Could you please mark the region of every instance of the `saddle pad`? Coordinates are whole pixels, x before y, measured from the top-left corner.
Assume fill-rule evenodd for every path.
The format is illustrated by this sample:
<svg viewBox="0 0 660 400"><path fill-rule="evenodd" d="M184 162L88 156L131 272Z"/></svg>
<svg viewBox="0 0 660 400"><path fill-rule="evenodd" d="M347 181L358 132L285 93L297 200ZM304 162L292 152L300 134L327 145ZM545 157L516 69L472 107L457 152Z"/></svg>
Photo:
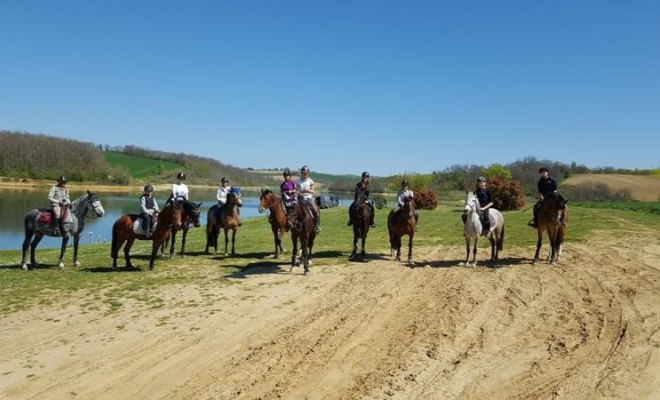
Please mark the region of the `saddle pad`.
<svg viewBox="0 0 660 400"><path fill-rule="evenodd" d="M51 223L52 219L52 212L48 211L47 212L43 212L39 213L38 222L44 224L48 225Z"/></svg>
<svg viewBox="0 0 660 400"><path fill-rule="evenodd" d="M138 218L134 221L133 226L133 232L138 235L143 235L147 233L142 229L142 218ZM153 231L155 231L158 223L156 220L153 227Z"/></svg>

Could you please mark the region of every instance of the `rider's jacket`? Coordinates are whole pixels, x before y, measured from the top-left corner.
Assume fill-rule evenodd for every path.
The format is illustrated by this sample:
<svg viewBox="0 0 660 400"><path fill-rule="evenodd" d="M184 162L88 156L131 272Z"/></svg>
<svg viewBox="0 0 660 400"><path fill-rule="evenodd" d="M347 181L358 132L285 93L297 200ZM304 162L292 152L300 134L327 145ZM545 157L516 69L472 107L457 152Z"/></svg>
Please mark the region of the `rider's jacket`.
<svg viewBox="0 0 660 400"><path fill-rule="evenodd" d="M51 202L52 206L59 206L63 201L70 202L69 193L68 189L55 185L50 190L48 196L48 200Z"/></svg>
<svg viewBox="0 0 660 400"><path fill-rule="evenodd" d="M546 178L542 178L539 180L537 186L539 194L540 193L545 197L556 191L558 187L556 180L549 176Z"/></svg>

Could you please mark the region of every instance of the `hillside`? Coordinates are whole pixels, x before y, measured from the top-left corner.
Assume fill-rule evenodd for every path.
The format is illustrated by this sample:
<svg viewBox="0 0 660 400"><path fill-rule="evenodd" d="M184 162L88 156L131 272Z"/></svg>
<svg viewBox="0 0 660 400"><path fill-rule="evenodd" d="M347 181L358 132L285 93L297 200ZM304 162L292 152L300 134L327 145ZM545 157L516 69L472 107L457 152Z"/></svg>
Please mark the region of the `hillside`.
<svg viewBox="0 0 660 400"><path fill-rule="evenodd" d="M633 199L641 201L657 201L660 197L660 177L652 175L635 175L613 174L579 174L571 177L563 182L563 185L570 185L575 186L583 184L587 182L600 183L606 184L614 191L626 189L630 190Z"/></svg>
<svg viewBox="0 0 660 400"><path fill-rule="evenodd" d="M116 152L104 152L103 155L109 164L116 167L121 167L127 171L133 178L142 179L168 174L172 175L175 171L183 169L183 165L178 163L135 156Z"/></svg>

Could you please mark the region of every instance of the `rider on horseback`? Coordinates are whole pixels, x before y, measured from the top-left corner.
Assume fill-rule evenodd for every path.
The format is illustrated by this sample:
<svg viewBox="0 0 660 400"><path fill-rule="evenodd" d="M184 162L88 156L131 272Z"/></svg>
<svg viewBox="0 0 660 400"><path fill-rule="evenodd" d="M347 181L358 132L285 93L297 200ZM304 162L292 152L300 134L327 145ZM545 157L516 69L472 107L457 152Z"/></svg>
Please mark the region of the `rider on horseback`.
<svg viewBox="0 0 660 400"><path fill-rule="evenodd" d="M229 182L227 177L221 177L221 184L217 191L217 197L218 205L217 210L218 216L222 211L222 210L226 204L227 200L227 196L231 189Z"/></svg>
<svg viewBox="0 0 660 400"><path fill-rule="evenodd" d="M403 208L405 204L403 199L407 198L414 199L414 194L409 188L409 180L403 180L401 184L401 189L397 195L397 208L396 213L400 212ZM415 210L414 213L416 224L418 221L419 216L417 210Z"/></svg>
<svg viewBox="0 0 660 400"><path fill-rule="evenodd" d="M314 200L314 182L310 176L310 171L309 166L305 165L300 170L301 174L301 178L297 181L298 192L302 194L303 198L304 199L313 215L315 222L315 229L317 233L321 231L320 220L320 213Z"/></svg>
<svg viewBox="0 0 660 400"><path fill-rule="evenodd" d="M493 205L493 199L491 191L487 189L487 182L486 177L480 176L477 181L477 189L475 190L475 194L479 202L480 208L482 212L481 218L482 218L483 231L487 238L489 237L490 231L490 220L489 213L490 209Z"/></svg>
<svg viewBox="0 0 660 400"><path fill-rule="evenodd" d="M61 232L64 232L62 217L62 210L63 208L71 205L68 189L66 187L68 180L65 176L60 176L57 180L57 184L52 187L48 195L48 200L50 201L53 214L55 227L54 231L54 235L60 235Z"/></svg>
<svg viewBox="0 0 660 400"><path fill-rule="evenodd" d="M538 223L538 215L542 202L544 198L553 197L557 199L559 209L561 210L560 222L562 226L566 226L567 200L557 192L558 185L555 179L549 176L549 170L545 167L539 168L540 179L538 182L537 187L539 194L539 199L533 208L533 221L527 224L532 227L536 228Z"/></svg>
<svg viewBox="0 0 660 400"><path fill-rule="evenodd" d="M367 204L371 211L370 226L373 228L377 227L374 222L375 210L373 201L369 197L370 189L369 180L370 176L368 172L366 171L361 174L361 181L357 183L355 189L354 202L357 201L359 194L363 193L365 199ZM353 225L349 218L347 225L349 226Z"/></svg>
<svg viewBox="0 0 660 400"><path fill-rule="evenodd" d="M140 206L141 208L140 217L142 221L142 228L145 232L145 236L148 238L152 236L154 221L159 211L158 205L153 195L154 188L151 184L147 184L144 188L144 193L140 197Z"/></svg>
<svg viewBox="0 0 660 400"><path fill-rule="evenodd" d="M295 194L296 184L291 178L291 173L288 167L284 169L283 174L284 182L280 186L281 192L281 196L287 215L288 215L295 204L296 198Z"/></svg>
<svg viewBox="0 0 660 400"><path fill-rule="evenodd" d="M176 177L177 181L172 187L172 194L171 198L178 201L183 200L188 200L189 195L189 191L187 185L183 182L186 178L185 172L179 172Z"/></svg>

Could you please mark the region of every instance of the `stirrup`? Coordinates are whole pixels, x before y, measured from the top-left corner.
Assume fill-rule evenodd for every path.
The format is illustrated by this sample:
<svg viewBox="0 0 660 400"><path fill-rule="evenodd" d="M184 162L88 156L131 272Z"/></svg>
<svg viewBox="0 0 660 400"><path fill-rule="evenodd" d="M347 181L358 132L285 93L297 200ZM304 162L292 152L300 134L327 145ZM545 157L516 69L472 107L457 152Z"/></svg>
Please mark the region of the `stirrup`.
<svg viewBox="0 0 660 400"><path fill-rule="evenodd" d="M529 221L527 225L531 227L536 228L537 226L537 224L533 221Z"/></svg>
<svg viewBox="0 0 660 400"><path fill-rule="evenodd" d="M376 226L376 224L374 223L370 223L370 227L375 228Z"/></svg>
<svg viewBox="0 0 660 400"><path fill-rule="evenodd" d="M152 236L153 234L153 232L149 231L148 230L145 234L146 237L148 238Z"/></svg>
<svg viewBox="0 0 660 400"><path fill-rule="evenodd" d="M53 234L57 236L61 235L61 231L60 231L59 227L55 228L54 229Z"/></svg>
<svg viewBox="0 0 660 400"><path fill-rule="evenodd" d="M317 233L321 232L321 227L319 225L315 225L315 232Z"/></svg>

